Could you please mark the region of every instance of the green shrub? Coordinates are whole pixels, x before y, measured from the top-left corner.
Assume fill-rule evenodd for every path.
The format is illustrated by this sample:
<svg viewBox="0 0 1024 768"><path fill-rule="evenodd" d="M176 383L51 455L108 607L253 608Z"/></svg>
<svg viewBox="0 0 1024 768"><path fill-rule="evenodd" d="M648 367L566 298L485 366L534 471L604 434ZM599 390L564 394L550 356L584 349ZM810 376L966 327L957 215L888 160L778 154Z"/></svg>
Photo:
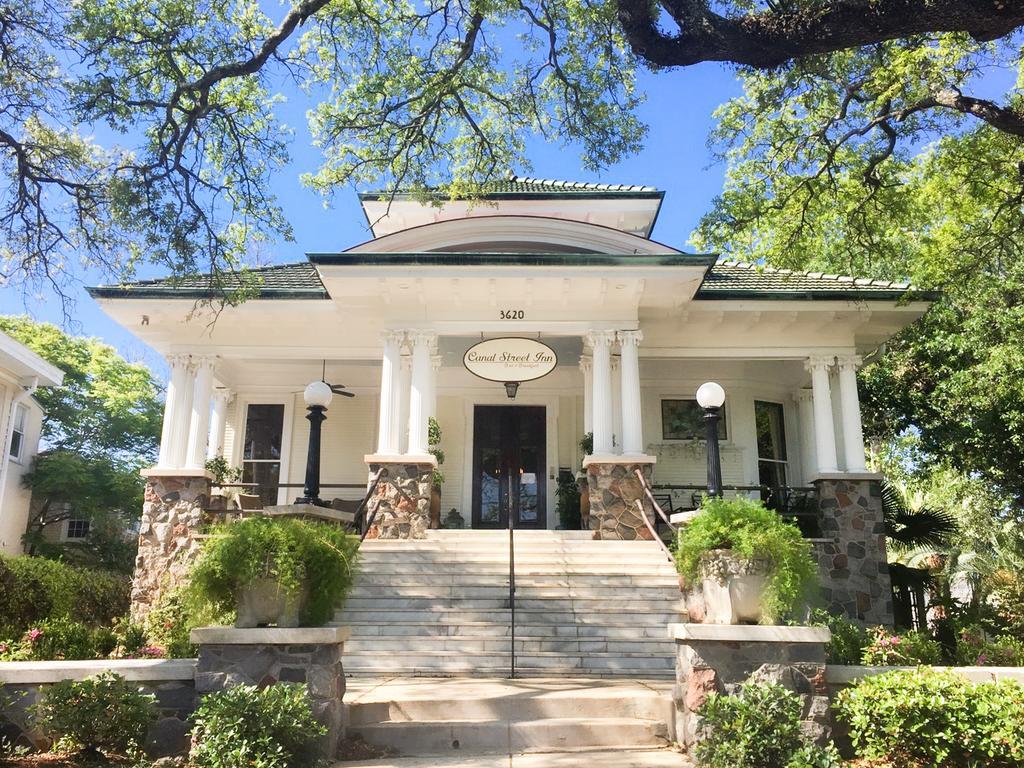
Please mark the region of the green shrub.
<svg viewBox="0 0 1024 768"><path fill-rule="evenodd" d="M189 632L192 625L185 590L181 588L165 591L152 607L145 619L144 628L145 646L151 648L159 648L167 658L190 658L195 656L195 649L189 639Z"/></svg>
<svg viewBox="0 0 1024 768"><path fill-rule="evenodd" d="M861 665L864 651L871 641L871 635L865 627L843 616L838 616L819 610L812 613L812 624L827 627L831 633L831 641L826 647L827 660L828 664L843 665Z"/></svg>
<svg viewBox="0 0 1024 768"><path fill-rule="evenodd" d="M867 678L839 694L834 705L836 713L850 725L851 739L861 758L887 760L895 765L937 768L1009 768L1024 765L1024 687L1010 681L973 685L955 672L921 668L914 671L896 671Z"/></svg>
<svg viewBox="0 0 1024 768"><path fill-rule="evenodd" d="M739 694L732 696L712 694L699 710L702 732L695 752L697 764L703 768L786 768L805 764L790 762L801 755L818 759L820 755L804 743L800 728L801 702L797 695L780 686L772 684L744 685ZM815 763L809 761L806 765L816 767Z"/></svg>
<svg viewBox="0 0 1024 768"><path fill-rule="evenodd" d="M92 626L109 626L120 616L127 612L130 595L130 583L127 577L117 573L72 566L42 557L20 556L16 557L0 557L0 613L5 625L19 634L46 620L62 618Z"/></svg>
<svg viewBox="0 0 1024 768"><path fill-rule="evenodd" d="M191 763L199 768L305 768L319 763L318 739L327 732L313 717L304 684L278 684L262 688L251 686L238 686L205 696L194 715L193 746L190 756Z"/></svg>
<svg viewBox="0 0 1024 768"><path fill-rule="evenodd" d="M564 530L579 530L581 526L581 510L580 506L581 492L576 479L571 472L559 472L556 488L556 510L558 515L560 527Z"/></svg>
<svg viewBox="0 0 1024 768"><path fill-rule="evenodd" d="M213 535L204 545L202 555L191 573L190 602L193 610L212 610L223 614L235 611L238 590L263 578L276 578L284 592L294 596L307 584L309 592L301 620L304 626L321 625L328 621L351 589L357 564L359 540L335 525L294 520L253 517L240 522L224 524L214 528Z"/></svg>
<svg viewBox="0 0 1024 768"><path fill-rule="evenodd" d="M1024 666L1024 643L1016 638L1009 635L990 636L979 627L968 627L958 634L956 648L956 663L967 666Z"/></svg>
<svg viewBox="0 0 1024 768"><path fill-rule="evenodd" d="M44 732L58 739L58 746L61 751L81 750L114 754L126 754L142 748L149 726L158 715L154 696L142 692L135 686L116 674L105 672L95 677L80 681L62 681L46 689L39 705L34 708L37 722Z"/></svg>
<svg viewBox="0 0 1024 768"><path fill-rule="evenodd" d="M767 561L769 569L768 585L763 606L766 621L775 622L795 614L811 596L818 584L818 568L811 554L810 544L803 538L798 528L764 507L762 503L744 498L723 499L706 498L698 515L686 526L680 529L676 552L677 567L686 580L694 584L699 577L701 558L712 550L727 549L742 559Z"/></svg>
<svg viewBox="0 0 1024 768"><path fill-rule="evenodd" d="M861 663L870 666L901 666L934 665L940 664L942 660L942 646L927 633L916 630L895 635L882 627L877 627L872 630L872 638L862 655Z"/></svg>

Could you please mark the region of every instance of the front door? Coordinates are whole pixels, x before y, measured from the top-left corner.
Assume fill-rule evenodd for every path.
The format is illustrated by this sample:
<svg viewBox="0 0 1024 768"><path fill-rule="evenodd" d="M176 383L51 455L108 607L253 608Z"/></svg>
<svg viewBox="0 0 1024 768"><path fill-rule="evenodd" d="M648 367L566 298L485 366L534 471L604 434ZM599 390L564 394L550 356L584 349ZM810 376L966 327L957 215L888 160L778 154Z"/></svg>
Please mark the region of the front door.
<svg viewBox="0 0 1024 768"><path fill-rule="evenodd" d="M510 514L515 528L546 528L545 474L546 464L546 414L543 406L481 406L474 410L473 491L472 524L474 528L508 528Z"/></svg>

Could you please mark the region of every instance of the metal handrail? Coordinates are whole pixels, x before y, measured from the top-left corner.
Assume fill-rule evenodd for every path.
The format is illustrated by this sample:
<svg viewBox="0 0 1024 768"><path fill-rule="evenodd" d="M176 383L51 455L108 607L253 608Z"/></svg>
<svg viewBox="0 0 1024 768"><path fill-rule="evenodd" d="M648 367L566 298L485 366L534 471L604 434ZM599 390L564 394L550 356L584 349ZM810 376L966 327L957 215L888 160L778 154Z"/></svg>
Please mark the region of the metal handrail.
<svg viewBox="0 0 1024 768"><path fill-rule="evenodd" d="M647 515L642 502L640 499L636 499L635 502L637 506L639 514L651 534L653 539L657 542L664 554L670 562L674 562L674 557L672 553L665 544L651 522Z"/></svg>
<svg viewBox="0 0 1024 768"><path fill-rule="evenodd" d="M376 474L371 483L365 495L359 505L354 515L354 520L358 522L360 519L360 515L364 513L369 500L376 490L380 482L388 473L387 467L381 467ZM381 505L376 505L368 520L365 520L360 526L360 544L364 541L375 519Z"/></svg>
<svg viewBox="0 0 1024 768"><path fill-rule="evenodd" d="M657 502L652 493L649 485L641 470L636 468L635 473L639 480L642 488L647 498L663 521L667 524L672 532L675 533L677 529L670 519L665 513Z"/></svg>

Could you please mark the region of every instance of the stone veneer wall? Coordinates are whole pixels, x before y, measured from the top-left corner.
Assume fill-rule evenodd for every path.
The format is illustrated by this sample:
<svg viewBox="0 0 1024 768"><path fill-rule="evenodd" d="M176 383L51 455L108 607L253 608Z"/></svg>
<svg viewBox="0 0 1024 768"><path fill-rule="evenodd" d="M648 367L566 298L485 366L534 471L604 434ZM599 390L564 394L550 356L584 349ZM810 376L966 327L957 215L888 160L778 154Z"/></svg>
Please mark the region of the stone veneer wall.
<svg viewBox="0 0 1024 768"><path fill-rule="evenodd" d="M82 680L108 669L137 684L140 689L155 696L159 714L158 720L150 727L147 740L149 752L156 756L178 755L188 751L190 742L188 719L196 707L196 692L194 682L194 659L177 660L118 660L95 662L14 662L0 663L0 741L6 739L10 744L45 751L50 747L50 740L31 724L31 708L39 703L45 690L61 679Z"/></svg>
<svg viewBox="0 0 1024 768"><path fill-rule="evenodd" d="M825 604L830 611L870 625L893 625L892 591L887 562L884 524L879 481L872 479L824 479L816 481L822 520L822 539L814 542L814 552L820 568Z"/></svg>
<svg viewBox="0 0 1024 768"><path fill-rule="evenodd" d="M739 692L743 684L768 682L781 685L796 693L802 701L801 729L810 740L823 744L832 733L825 660L825 644L828 639L828 632L817 628L727 625L683 625L669 625L676 641L676 684L673 689L676 739L688 750L701 739L701 719L696 713L712 693L733 695Z"/></svg>
<svg viewBox="0 0 1024 768"><path fill-rule="evenodd" d="M208 503L210 492L210 479L205 474L196 476L148 476L146 485L131 598L131 614L133 621L139 622L165 592L183 583L188 570L198 555L201 543L196 537L204 521L204 510Z"/></svg>
<svg viewBox="0 0 1024 768"><path fill-rule="evenodd" d="M592 462L586 468L590 507L589 522L595 539L631 540L640 539L651 540L652 535L637 510L636 501L640 500L647 515L653 522L655 513L645 495L641 483L634 473L639 468L649 482L652 468L651 463L616 463Z"/></svg>
<svg viewBox="0 0 1024 768"><path fill-rule="evenodd" d="M201 695L240 685L256 685L262 687L279 683L305 683L314 717L328 730L321 743L322 754L329 759L334 757L345 730L344 706L342 701L346 686L342 663L343 643L349 632L348 628L242 629L213 627L193 630L191 640L199 649L195 680L196 693Z"/></svg>
<svg viewBox="0 0 1024 768"><path fill-rule="evenodd" d="M368 534L368 538L399 539L425 539L430 525L430 506L433 466L429 464L418 464L373 462L369 464L371 476L375 475L382 467L387 469L387 476L382 478L373 497L369 500L366 513L368 518L376 512L374 523Z"/></svg>

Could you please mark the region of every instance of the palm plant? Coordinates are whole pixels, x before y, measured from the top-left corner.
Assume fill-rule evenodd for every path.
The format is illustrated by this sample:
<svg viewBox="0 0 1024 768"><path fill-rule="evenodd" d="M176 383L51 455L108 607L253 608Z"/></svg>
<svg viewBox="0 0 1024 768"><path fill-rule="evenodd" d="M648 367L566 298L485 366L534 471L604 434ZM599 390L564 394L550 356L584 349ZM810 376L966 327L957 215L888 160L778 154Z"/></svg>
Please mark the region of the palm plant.
<svg viewBox="0 0 1024 768"><path fill-rule="evenodd" d="M926 507L915 507L909 503L903 491L898 487L888 481L883 481L881 491L884 524L889 548L899 553L907 553L917 550L941 550L948 547L957 529L956 517L948 511Z"/></svg>

